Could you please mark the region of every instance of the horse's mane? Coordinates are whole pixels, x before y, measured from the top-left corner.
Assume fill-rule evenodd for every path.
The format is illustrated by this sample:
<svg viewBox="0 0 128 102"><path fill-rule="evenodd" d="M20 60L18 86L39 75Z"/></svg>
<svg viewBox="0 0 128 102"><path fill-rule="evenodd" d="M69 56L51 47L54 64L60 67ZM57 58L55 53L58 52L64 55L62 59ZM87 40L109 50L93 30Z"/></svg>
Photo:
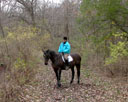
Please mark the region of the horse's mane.
<svg viewBox="0 0 128 102"><path fill-rule="evenodd" d="M53 50L49 50L49 49L45 52L49 52L51 56L52 55L53 56L58 55L58 53L57 53Z"/></svg>

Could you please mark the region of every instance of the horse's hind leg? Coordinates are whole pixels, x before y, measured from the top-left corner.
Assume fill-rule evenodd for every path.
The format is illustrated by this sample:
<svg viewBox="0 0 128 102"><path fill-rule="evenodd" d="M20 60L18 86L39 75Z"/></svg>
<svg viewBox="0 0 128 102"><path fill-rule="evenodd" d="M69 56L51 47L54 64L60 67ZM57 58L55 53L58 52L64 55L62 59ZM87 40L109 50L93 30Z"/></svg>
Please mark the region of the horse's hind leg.
<svg viewBox="0 0 128 102"><path fill-rule="evenodd" d="M76 65L77 71L78 83L79 85L80 81L80 64L78 64Z"/></svg>
<svg viewBox="0 0 128 102"><path fill-rule="evenodd" d="M74 79L75 70L74 72L74 65L71 69L72 73L72 77L70 83L71 85Z"/></svg>

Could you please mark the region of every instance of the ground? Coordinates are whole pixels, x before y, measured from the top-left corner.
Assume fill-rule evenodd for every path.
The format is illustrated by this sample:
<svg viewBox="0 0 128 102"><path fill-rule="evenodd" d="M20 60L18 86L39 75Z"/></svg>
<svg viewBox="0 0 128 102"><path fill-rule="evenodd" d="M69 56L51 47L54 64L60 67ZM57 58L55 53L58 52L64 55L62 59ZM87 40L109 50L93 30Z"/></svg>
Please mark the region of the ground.
<svg viewBox="0 0 128 102"><path fill-rule="evenodd" d="M31 85L27 85L24 87L24 91L25 90L23 94L21 94L20 99L23 102L128 102L128 85L127 83L113 82L111 78L102 77L97 75L89 69L84 66L82 66L81 71L81 81L80 85L77 84L77 80L76 73L75 74L75 79L73 84L71 85L69 84L71 77L71 72L70 70L66 71L62 71L62 76L61 83L62 81L62 86L61 88L57 88L56 85L56 78L54 73L50 65L48 66L44 66L42 65L37 76L36 75L36 80L31 83Z"/></svg>

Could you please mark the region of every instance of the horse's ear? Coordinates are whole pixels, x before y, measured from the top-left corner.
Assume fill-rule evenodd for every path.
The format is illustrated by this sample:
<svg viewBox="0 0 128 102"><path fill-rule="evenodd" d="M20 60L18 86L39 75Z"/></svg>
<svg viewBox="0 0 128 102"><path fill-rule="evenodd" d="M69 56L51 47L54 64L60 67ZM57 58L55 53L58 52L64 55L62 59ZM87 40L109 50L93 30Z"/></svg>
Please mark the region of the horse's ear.
<svg viewBox="0 0 128 102"><path fill-rule="evenodd" d="M48 53L51 51L48 49L45 51Z"/></svg>

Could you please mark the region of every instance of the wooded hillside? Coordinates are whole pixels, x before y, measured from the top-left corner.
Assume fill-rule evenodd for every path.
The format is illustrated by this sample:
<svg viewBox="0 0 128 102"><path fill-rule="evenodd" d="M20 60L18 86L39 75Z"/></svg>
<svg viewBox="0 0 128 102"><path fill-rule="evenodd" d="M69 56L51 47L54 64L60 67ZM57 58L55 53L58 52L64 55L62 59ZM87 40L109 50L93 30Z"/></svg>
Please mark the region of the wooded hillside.
<svg viewBox="0 0 128 102"><path fill-rule="evenodd" d="M63 102L85 102L83 101L92 102L124 102L128 101L128 88L126 84L128 83L128 0L63 0L59 3L55 3L55 1L49 0L0 0L0 102L54 102L58 101ZM71 86L65 86L69 88L63 88L58 91L58 89L53 90L54 78L54 74L50 75L52 72L50 64L48 67L44 66L44 61L43 56L42 49L46 50L49 49L53 50L57 52L59 45L63 40L64 35L68 37L68 40L71 45L71 53L79 53L82 57L82 66L81 70L82 74L81 78L82 82L79 86L75 85ZM68 83L67 81L70 74L64 71L63 77L64 75L63 83ZM118 80L119 86L117 85L117 81L111 82L114 80ZM61 96L56 98L56 94ZM46 88L49 88L52 87L51 89L46 90ZM28 97L29 96L37 97L36 98ZM46 95L46 94L51 92L51 94ZM77 87L81 88L79 91ZM62 94L60 90L64 91ZM74 94L76 92L78 96ZM55 94L53 93L55 90ZM33 95L30 93L34 93Z"/></svg>

